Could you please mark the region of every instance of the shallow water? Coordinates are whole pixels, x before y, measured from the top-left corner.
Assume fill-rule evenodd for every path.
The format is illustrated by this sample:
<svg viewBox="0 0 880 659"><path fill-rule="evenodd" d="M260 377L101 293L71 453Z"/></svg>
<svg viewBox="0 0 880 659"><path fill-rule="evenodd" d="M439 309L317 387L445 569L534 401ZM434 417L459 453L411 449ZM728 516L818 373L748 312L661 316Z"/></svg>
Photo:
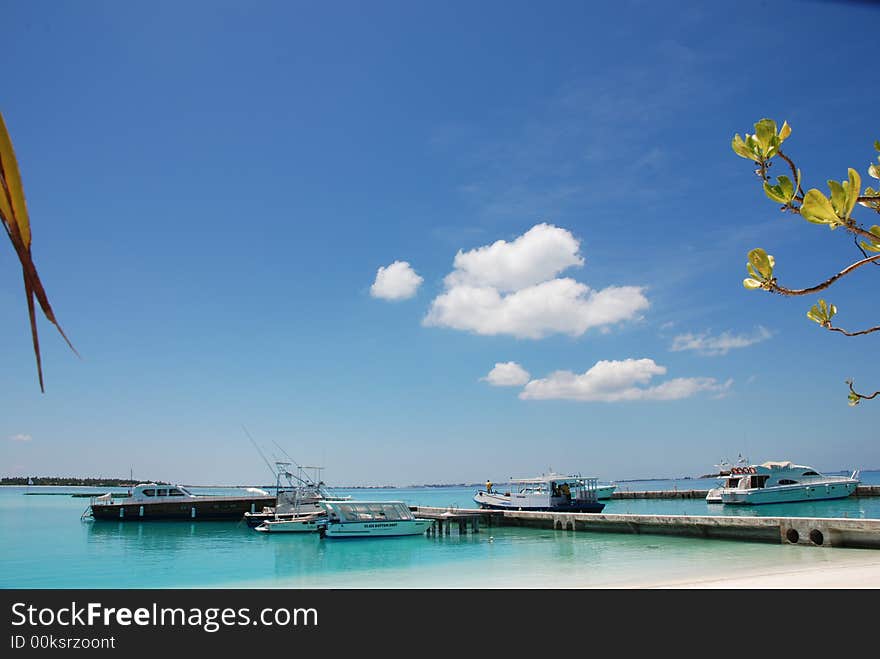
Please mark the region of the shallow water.
<svg viewBox="0 0 880 659"><path fill-rule="evenodd" d="M79 519L89 499L66 496L25 496L25 491L96 491L92 488L0 488L0 533L5 545L0 569L0 588L143 588L204 587L393 588L618 587L742 573L753 570L830 564L877 550L833 549L721 540L515 528L483 528L479 534L372 539L328 540L313 534L261 535L240 522L106 522ZM709 505L701 500L608 500L604 512L652 514L732 514L880 518L880 497L850 497L844 500L752 507ZM472 507L473 487L335 490L362 499L403 500L412 505ZM671 480L620 484L629 489L670 489ZM675 481L677 489L708 489L715 480ZM880 480L880 472L862 474L865 485ZM206 494L222 490L193 488Z"/></svg>

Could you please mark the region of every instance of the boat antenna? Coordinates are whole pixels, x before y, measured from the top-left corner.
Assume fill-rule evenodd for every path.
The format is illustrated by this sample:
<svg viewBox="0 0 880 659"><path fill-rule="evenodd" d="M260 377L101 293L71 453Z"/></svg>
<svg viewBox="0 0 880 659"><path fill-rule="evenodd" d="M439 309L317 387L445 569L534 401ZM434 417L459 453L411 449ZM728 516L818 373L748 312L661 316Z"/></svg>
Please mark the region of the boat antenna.
<svg viewBox="0 0 880 659"><path fill-rule="evenodd" d="M275 470L269 462L244 425L242 426L244 431L269 469L276 478L277 474Z"/></svg>

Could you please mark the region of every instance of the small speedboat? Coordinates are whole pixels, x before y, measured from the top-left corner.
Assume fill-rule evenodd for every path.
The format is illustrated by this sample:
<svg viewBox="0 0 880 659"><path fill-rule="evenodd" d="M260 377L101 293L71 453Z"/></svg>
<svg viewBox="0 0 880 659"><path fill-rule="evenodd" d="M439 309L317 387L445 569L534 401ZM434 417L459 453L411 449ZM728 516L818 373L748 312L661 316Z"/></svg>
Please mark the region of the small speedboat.
<svg viewBox="0 0 880 659"><path fill-rule="evenodd" d="M269 533L289 533L318 532L321 526L327 519L326 513L323 512L293 516L280 517L275 519L268 519L263 521L254 528L255 531Z"/></svg>

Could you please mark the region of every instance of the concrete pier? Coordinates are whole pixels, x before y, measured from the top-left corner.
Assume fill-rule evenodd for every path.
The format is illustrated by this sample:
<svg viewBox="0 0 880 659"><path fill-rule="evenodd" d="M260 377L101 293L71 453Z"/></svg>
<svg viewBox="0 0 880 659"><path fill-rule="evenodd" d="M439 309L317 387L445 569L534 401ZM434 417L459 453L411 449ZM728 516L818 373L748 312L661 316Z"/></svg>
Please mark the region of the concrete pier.
<svg viewBox="0 0 880 659"><path fill-rule="evenodd" d="M488 526L516 526L571 531L666 535L801 545L819 547L839 547L880 549L880 519L730 516L656 515L511 511L499 511L475 509L456 509L452 512L445 508L417 507L412 508L418 517L428 517L439 521L441 534L444 530L443 519L451 520L444 525L447 535L451 523L459 523L463 520L474 520Z"/></svg>
<svg viewBox="0 0 880 659"><path fill-rule="evenodd" d="M617 489L611 495L611 499L704 499L708 493L708 490L702 489L695 489L644 491L630 491ZM874 485L859 485L851 496L860 497L869 497L880 496L880 486Z"/></svg>

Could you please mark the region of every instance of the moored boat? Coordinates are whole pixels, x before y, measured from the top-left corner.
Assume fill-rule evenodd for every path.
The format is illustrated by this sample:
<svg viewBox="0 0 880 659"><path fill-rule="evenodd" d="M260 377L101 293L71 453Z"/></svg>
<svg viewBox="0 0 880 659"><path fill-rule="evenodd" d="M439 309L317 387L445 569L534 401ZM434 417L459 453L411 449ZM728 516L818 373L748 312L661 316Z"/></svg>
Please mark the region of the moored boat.
<svg viewBox="0 0 880 659"><path fill-rule="evenodd" d="M751 505L836 499L848 497L855 492L860 482L858 469L849 476L825 475L806 465L798 465L788 461L769 461L761 464L732 468L729 480L738 479L733 487L721 487L719 494L722 504Z"/></svg>
<svg viewBox="0 0 880 659"><path fill-rule="evenodd" d="M296 465L296 472L292 472L292 466L296 463L276 461L276 487L276 500L273 505L264 507L259 510L244 512L244 518L249 527L255 528L267 521L293 520L304 515L325 513L323 501L342 501L349 500L351 496L338 496L331 493L320 478L321 467L307 467ZM309 469L314 470L314 475L307 474ZM282 478L287 484L282 485Z"/></svg>
<svg viewBox="0 0 880 659"><path fill-rule="evenodd" d="M247 494L237 495L195 495L184 486L150 483L143 483L135 486L125 498L114 498L111 492L91 499L86 513L96 520L133 521L154 520L179 520L192 521L241 520L245 512L253 512L275 504L276 497L263 490L248 487Z"/></svg>
<svg viewBox="0 0 880 659"><path fill-rule="evenodd" d="M597 495L597 499L611 499L614 492L617 488L617 485L612 483L597 483L596 490Z"/></svg>
<svg viewBox="0 0 880 659"><path fill-rule="evenodd" d="M322 524L326 522L327 518L327 514L323 511L318 513L303 514L295 516L286 516L265 520L258 525L254 527L254 531L269 533L289 533L318 532Z"/></svg>
<svg viewBox="0 0 880 659"><path fill-rule="evenodd" d="M423 534L433 524L433 520L417 518L403 501L345 501L341 502L324 502L328 517L319 530L322 538L358 538L408 536Z"/></svg>
<svg viewBox="0 0 880 659"><path fill-rule="evenodd" d="M494 491L491 483L487 483L487 489L478 491L472 499L482 508L530 511L579 512L599 513L606 505L598 500L598 485L597 478L550 473L539 477L509 480L510 488L503 491Z"/></svg>

